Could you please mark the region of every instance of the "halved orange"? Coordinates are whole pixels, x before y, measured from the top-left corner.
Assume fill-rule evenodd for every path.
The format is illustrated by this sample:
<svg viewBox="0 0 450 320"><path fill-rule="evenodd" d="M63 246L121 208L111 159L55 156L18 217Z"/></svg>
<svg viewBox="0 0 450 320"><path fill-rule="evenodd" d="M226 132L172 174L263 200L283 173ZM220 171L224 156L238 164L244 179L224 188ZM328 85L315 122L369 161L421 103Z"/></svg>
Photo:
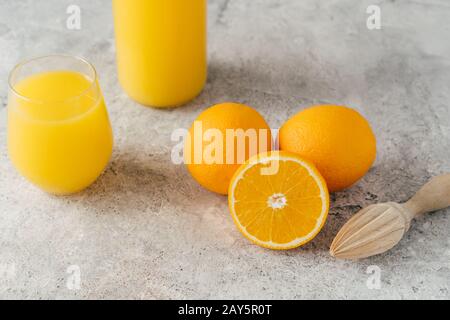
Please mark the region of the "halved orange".
<svg viewBox="0 0 450 320"><path fill-rule="evenodd" d="M248 239L258 245L269 249L284 250L298 247L310 241L320 232L327 218L329 207L329 194L325 180L313 164L297 155L289 152L281 151L274 151L254 156L239 168L231 181L228 198L230 211L233 219L240 232Z"/></svg>

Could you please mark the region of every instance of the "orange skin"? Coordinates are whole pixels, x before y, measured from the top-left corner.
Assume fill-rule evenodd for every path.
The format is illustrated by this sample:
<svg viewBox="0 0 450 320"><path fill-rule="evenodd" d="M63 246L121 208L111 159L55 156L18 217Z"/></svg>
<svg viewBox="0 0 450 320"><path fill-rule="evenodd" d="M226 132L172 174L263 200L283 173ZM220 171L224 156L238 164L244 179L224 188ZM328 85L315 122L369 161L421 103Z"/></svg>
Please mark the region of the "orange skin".
<svg viewBox="0 0 450 320"><path fill-rule="evenodd" d="M195 147L195 136L194 127L195 121L190 129L189 134L192 139L186 139L184 150L186 167L195 180L207 190L227 196L230 181L235 172L245 160L254 155L250 150L248 143L245 144L244 157L243 161L239 162L237 146L237 138L234 139L234 145L228 146L226 140L226 129L242 129L245 131L249 129L254 129L259 133L261 129L265 129L260 133L267 133L266 137L267 145L261 151L266 151L271 150L272 138L270 128L262 116L257 111L250 107L242 104L232 103L223 103L211 107L202 112L196 120L202 125L203 134L209 129L217 129L221 133L223 138L220 142L223 146L222 154L218 156L222 159L222 163L207 163L203 158L204 153L211 141L202 141L199 149ZM234 159L231 164L226 162L227 152L234 151ZM195 163L195 156L198 155L202 161L199 163Z"/></svg>
<svg viewBox="0 0 450 320"><path fill-rule="evenodd" d="M314 163L324 177L331 192L339 191L350 187L364 176L372 166L376 158L376 138L367 120L354 110L343 106L323 105L306 109L295 115L282 126L279 133L280 149L296 153Z"/></svg>

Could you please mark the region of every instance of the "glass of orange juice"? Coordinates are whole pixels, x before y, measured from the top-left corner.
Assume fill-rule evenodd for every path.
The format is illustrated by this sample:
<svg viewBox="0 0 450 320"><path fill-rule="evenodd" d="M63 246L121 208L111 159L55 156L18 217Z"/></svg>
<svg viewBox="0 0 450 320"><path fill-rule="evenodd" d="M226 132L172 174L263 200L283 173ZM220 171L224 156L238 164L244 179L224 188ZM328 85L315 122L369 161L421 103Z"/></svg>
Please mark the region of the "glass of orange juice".
<svg viewBox="0 0 450 320"><path fill-rule="evenodd" d="M52 55L29 60L18 64L11 73L9 79L8 122L8 148L10 159L19 172L30 181L48 193L59 195L65 195L79 192L93 183L101 174L109 161L113 146L113 137L108 115L101 90L99 85L95 68L88 62L81 58L63 55Z"/></svg>

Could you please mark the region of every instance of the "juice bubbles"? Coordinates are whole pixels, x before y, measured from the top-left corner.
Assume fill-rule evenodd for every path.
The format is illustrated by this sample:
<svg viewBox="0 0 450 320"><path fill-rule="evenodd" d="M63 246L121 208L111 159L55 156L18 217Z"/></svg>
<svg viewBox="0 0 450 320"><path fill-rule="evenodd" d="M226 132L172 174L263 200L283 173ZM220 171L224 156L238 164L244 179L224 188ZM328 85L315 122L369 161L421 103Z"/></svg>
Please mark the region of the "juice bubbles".
<svg viewBox="0 0 450 320"><path fill-rule="evenodd" d="M157 107L177 106L185 103L196 97L204 87L207 73L206 24L206 0L113 0L113 5L115 24L117 59L119 80L130 97L142 104Z"/></svg>
<svg viewBox="0 0 450 320"><path fill-rule="evenodd" d="M71 194L82 190L94 182L102 172L110 159L113 143L112 133L104 101L95 77L90 78L86 75L76 71L66 70L54 70L27 75L13 84L10 95L8 107L8 147L11 160L20 173L33 183L49 193L56 194ZM33 63L38 63L38 59Z"/></svg>

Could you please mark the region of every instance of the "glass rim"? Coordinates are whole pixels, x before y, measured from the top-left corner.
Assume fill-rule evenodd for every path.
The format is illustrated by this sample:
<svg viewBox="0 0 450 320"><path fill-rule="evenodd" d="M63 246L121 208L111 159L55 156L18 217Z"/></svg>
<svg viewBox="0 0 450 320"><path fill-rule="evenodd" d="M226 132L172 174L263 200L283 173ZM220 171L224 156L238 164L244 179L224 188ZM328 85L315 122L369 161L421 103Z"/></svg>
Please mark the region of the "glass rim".
<svg viewBox="0 0 450 320"><path fill-rule="evenodd" d="M49 102L59 103L78 99L86 95L96 85L98 76L95 68L93 64L83 57L77 55L63 54L50 54L35 57L23 60L16 64L10 72L8 78L8 86L10 91L19 98L32 103L37 103L41 104ZM78 94L63 100L45 100L29 97L18 92L15 87L13 83L12 79L15 73L22 67L28 64L42 59L49 58L62 58L69 58L82 63L88 66L88 68L92 71L93 77L92 79L88 78L89 82L89 86Z"/></svg>

